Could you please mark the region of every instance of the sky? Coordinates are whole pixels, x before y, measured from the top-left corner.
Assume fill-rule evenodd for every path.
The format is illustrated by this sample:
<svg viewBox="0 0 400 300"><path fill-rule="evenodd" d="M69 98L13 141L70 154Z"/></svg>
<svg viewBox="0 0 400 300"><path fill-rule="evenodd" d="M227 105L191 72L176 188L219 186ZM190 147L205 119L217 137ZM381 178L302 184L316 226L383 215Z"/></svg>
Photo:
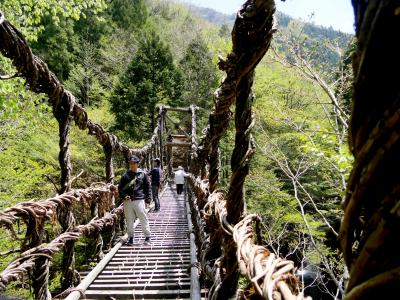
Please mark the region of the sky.
<svg viewBox="0 0 400 300"><path fill-rule="evenodd" d="M349 33L354 33L354 26L353 28L354 18L353 9L351 4L351 0L286 0L285 2L278 0L276 0L277 10L296 18L311 22L317 25L322 25L326 27L332 26L334 29ZM187 2L199 6L211 8L223 13L230 14L235 13L246 0L184 0L181 2ZM311 13L314 16L310 19Z"/></svg>

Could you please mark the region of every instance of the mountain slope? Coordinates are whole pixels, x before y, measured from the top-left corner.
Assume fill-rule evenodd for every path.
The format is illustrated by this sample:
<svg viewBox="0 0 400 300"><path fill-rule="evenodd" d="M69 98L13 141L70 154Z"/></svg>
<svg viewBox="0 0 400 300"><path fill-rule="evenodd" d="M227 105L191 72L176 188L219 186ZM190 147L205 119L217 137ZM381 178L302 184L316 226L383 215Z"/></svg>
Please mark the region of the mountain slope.
<svg viewBox="0 0 400 300"><path fill-rule="evenodd" d="M282 35L288 36L288 35L300 33L304 36L305 41L304 45L307 50L315 51L315 47L318 47L318 54L313 58L317 60L317 63L328 63L331 67L336 66L339 62L341 53L343 53L347 47L353 35L335 30L331 27L328 28L299 20L278 11L276 14L278 33L273 41L276 47L275 48L281 49L282 52L287 52L286 46L286 42L282 39ZM229 29L232 28L235 18L235 14L230 15L221 13L210 8L201 7L193 5L187 5L189 11L212 24L219 26L228 26Z"/></svg>

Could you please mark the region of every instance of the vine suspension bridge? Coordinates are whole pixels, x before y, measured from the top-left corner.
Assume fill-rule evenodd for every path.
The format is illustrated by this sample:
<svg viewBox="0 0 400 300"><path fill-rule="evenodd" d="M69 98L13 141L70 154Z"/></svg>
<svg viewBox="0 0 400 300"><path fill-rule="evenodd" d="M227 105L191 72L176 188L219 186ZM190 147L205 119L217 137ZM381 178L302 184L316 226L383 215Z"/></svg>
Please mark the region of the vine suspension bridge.
<svg viewBox="0 0 400 300"><path fill-rule="evenodd" d="M65 291L58 297L72 299L78 299L85 294L96 299L107 296L118 298L183 298L198 299L202 297L199 278L205 275L212 284L207 291L208 297L222 299L237 294L236 287L240 271L252 281L257 293L266 297L280 293L285 300L298 295L302 298L292 262L276 257L265 248L254 244L256 237L251 226L260 221L256 215L244 215L243 204L243 185L254 148L250 134L253 121L251 107L253 96L251 90L255 67L267 51L274 31L273 25L274 1L260 1L256 6L244 5L236 22L233 33L233 50L226 60L220 59L219 67L228 74L216 93L216 106L209 119L209 123L198 143L196 137L196 107L176 108L160 106L157 125L149 142L142 149L132 149L120 142L118 138L90 120L84 108L77 104L73 95L65 89L43 61L34 55L18 30L1 15L0 27L1 53L12 60L20 76L25 77L28 87L34 92L47 94L59 127L59 159L61 170L61 194L43 201L21 203L0 213L0 224L15 234L14 226L19 219L27 223L26 234L21 250L21 255L10 263L0 276L0 287L4 290L7 284L15 280L22 280L29 275L35 299L51 299L49 288L49 273L52 256L59 251L63 251L63 272L61 282ZM123 210L123 206L115 207L116 188L113 183L113 154L121 154L126 160L133 155L140 156L145 167L150 168L152 160L160 156L166 178L171 177L174 162L188 167L191 174L188 183L187 202L176 194L166 183L161 201L164 205L161 214L150 214L151 228L155 235L152 245L138 245L130 249L116 236ZM81 129L96 137L104 149L106 182L82 190L72 189L71 163L69 149L69 132L72 121ZM237 134L236 143L232 158L232 179L227 197L217 189L219 168L219 142L228 125L231 115L230 106L236 101L237 115L236 120ZM75 270L74 243L82 236L90 237L97 244L99 257L103 251L110 251L93 271L77 286L79 279ZM45 225L49 221L58 222L63 232L50 242L45 243L44 231ZM187 122L184 117L181 124L175 122L166 114L170 111L187 114L191 120L191 131L187 133L184 126ZM249 49L241 45L253 45ZM110 246L117 241L111 252Z"/></svg>
<svg viewBox="0 0 400 300"><path fill-rule="evenodd" d="M7 286L15 280L29 284L35 299L45 300L54 297L65 299L111 299L115 298L136 299L189 299L231 299L249 297L272 299L305 299L300 282L296 276L294 262L278 257L263 246L259 232L260 218L256 215L248 215L244 210L243 186L255 148L251 134L254 121L252 110L253 98L252 87L255 68L268 50L275 30L274 21L275 3L271 0L255 0L246 2L239 11L232 32L232 51L224 58L220 57L218 67L227 74L215 94L215 106L201 137L196 136L196 107L178 108L159 105L157 125L150 140L141 149L133 149L89 119L87 112L64 87L43 61L33 54L22 34L0 12L0 53L12 61L17 71L13 76L1 76L3 80L15 77L23 77L32 92L46 94L59 127L59 139L60 189L58 195L45 200L23 202L0 212L0 226L6 229L12 239L17 240L20 228L25 230L20 249L5 254L19 253L0 274L0 293L5 292ZM125 238L121 236L123 205L116 206L116 187L113 181L114 175L113 164L117 154L127 160L133 155L139 156L145 168L150 168L152 160L157 157L161 158L165 179L170 178L177 164L186 166L190 172L185 197L177 194L166 179L161 196L162 210L159 214L149 213L153 239L150 245L141 244L141 231L136 226L135 245L130 247L123 244ZM95 184L85 189L74 189L69 144L70 127L74 125L95 137L104 150L105 182ZM233 116L237 133L231 159L231 176L227 194L218 188L220 170L219 143ZM356 261L352 253L354 224L353 219L361 205L362 193L355 193L344 203L346 216L342 225L341 240L347 266L351 266ZM91 240L99 262L89 274L81 273L83 281L75 269L75 248L77 241L84 237ZM380 8L367 4L355 10L358 29L362 21L365 28L381 19L392 20L392 14L382 15L393 2L384 0ZM394 110L382 109L388 122L374 132L377 141L391 141L383 145L387 154L398 140L386 133L398 123L399 117L391 117ZM361 51L379 37L380 45L389 45L389 37L395 36L393 28L385 27L383 35L369 35L370 40L360 45L362 61L356 61L361 65L376 58L377 53ZM61 294L52 295L49 286L52 261L57 252L62 254ZM356 285L362 285L366 277L358 274L367 264L367 260L359 260L348 288L354 288L353 299L361 299L364 291ZM354 154L362 153L362 141L366 143L369 134L364 132L359 119L353 120ZM356 166L349 183L349 190L356 189L359 178L372 181L374 177L357 176L370 162L367 155L361 156L364 160ZM46 234L46 226L59 226L61 233L50 239ZM354 76L359 80L366 80L355 87L374 88L367 82L368 76ZM249 283L246 288L238 289L239 276L247 277ZM363 18L363 13L368 5L377 18ZM366 287L367 291L382 283L379 278ZM379 143L371 144L367 150L379 152ZM169 116L170 112L183 117L180 122ZM371 267L365 269L374 275L380 272ZM388 99L399 93L388 93ZM380 59L381 66L389 65ZM387 204L392 198L384 198ZM234 105L235 113L229 109Z"/></svg>

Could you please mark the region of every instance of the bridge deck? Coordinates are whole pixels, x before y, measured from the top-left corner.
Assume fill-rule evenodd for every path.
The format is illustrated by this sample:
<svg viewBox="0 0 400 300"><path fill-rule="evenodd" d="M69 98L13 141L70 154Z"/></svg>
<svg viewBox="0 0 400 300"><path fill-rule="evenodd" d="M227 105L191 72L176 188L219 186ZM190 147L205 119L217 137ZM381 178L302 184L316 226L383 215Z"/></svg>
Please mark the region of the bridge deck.
<svg viewBox="0 0 400 300"><path fill-rule="evenodd" d="M100 274L95 279L85 292L87 299L112 299L111 297L118 299L190 299L191 282L190 273L191 262L190 257L190 244L186 205L183 195L177 195L175 190L168 185L160 199L161 211L157 213L149 213L149 218L152 235L152 242L148 245L144 244L144 238L140 224L136 227L133 246L122 245Z"/></svg>

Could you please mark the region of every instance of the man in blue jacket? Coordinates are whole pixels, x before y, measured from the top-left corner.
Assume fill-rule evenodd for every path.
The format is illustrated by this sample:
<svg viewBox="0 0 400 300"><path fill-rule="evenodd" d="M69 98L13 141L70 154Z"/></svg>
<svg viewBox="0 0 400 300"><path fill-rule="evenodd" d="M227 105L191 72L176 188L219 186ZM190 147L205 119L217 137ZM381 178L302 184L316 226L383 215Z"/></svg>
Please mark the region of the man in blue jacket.
<svg viewBox="0 0 400 300"><path fill-rule="evenodd" d="M155 207L154 212L159 212L160 210L159 192L160 186L160 182L162 177L161 162L159 158L155 158L154 161L154 165L153 169L149 172L149 176L151 177L151 187L153 200L155 204Z"/></svg>
<svg viewBox="0 0 400 300"><path fill-rule="evenodd" d="M146 173L142 170L138 168L140 160L137 156L132 156L129 160L129 169L122 177L119 184L118 189L120 197L124 200L124 212L126 220L128 238L127 245L133 245L133 239L134 231L133 226L137 217L140 221L145 238L145 243L149 243L151 234L148 220L145 208L145 202L151 202L151 193L149 179Z"/></svg>

